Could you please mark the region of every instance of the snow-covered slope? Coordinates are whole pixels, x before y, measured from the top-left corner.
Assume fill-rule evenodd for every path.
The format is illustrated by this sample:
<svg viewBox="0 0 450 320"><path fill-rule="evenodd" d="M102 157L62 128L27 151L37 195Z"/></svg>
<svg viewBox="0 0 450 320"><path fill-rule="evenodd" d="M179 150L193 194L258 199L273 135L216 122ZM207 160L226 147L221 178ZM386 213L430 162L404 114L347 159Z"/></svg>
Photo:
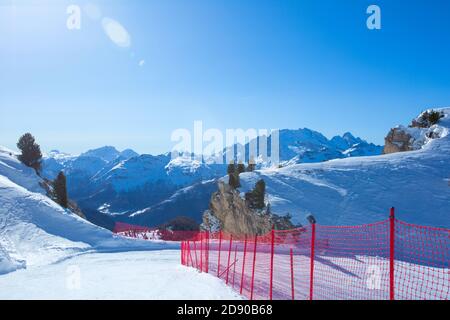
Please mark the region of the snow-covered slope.
<svg viewBox="0 0 450 320"><path fill-rule="evenodd" d="M179 245L158 241L148 241L123 238L92 224L65 210L48 198L40 185L42 181L32 170L22 165L10 151L0 147L0 299L207 299L240 299L240 296L215 277L179 265L179 250L160 250L164 249L178 249Z"/></svg>
<svg viewBox="0 0 450 320"><path fill-rule="evenodd" d="M162 250L164 251L140 252L97 253L82 255L44 267L23 270L0 276L0 299L109 299L125 299L129 300L142 299L160 300L165 299L188 300L194 299L219 300L242 299L237 292L233 290L220 279L205 272L201 273L194 269L180 265L180 250Z"/></svg>
<svg viewBox="0 0 450 320"><path fill-rule="evenodd" d="M280 214L291 213L297 222L306 223L306 215L313 214L321 224L340 225L366 223L387 218L389 209L392 205L397 208L398 217L412 223L436 226L450 227L450 138L448 134L450 126L450 108L442 109L446 116L436 126L435 130L439 130L441 138L427 140L420 150L370 157L358 157L311 164L298 164L279 169L266 169L251 173L241 174L242 191L252 188L258 179L262 178L266 181L268 198L273 211Z"/></svg>
<svg viewBox="0 0 450 320"><path fill-rule="evenodd" d="M32 169L26 167L18 161L12 152L0 147L0 273L8 272L18 268L34 265L48 264L73 255L89 251L113 251L164 248L170 246L164 243L157 244L144 241L136 241L118 237L109 232L82 219L69 211L63 209L45 195L45 191L40 185L41 180Z"/></svg>

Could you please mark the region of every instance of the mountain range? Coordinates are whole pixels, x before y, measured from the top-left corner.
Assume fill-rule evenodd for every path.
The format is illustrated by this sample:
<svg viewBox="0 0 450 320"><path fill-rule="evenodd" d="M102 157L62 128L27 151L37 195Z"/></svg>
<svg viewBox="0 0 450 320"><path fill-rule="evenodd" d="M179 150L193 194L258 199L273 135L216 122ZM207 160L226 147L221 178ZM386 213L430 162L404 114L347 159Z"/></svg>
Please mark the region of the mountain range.
<svg viewBox="0 0 450 320"><path fill-rule="evenodd" d="M66 174L69 196L77 202L90 221L112 229L115 221L131 222L151 226L162 223L178 215L190 216L200 223L202 212L208 207L208 198L215 189L217 180L226 174L226 165L213 163L207 159L199 160L195 157L181 156L172 160L170 152L158 155L139 154L130 149L119 151L111 146L106 146L74 156L55 150L45 155L42 165L42 175L48 179L54 179L61 170ZM296 130L279 130L279 144L280 166L288 166L293 164L318 162L364 155L369 156L381 154L382 147L353 136L350 132L328 139L319 132L305 128ZM182 205L171 206L172 198L182 199L184 195L189 195ZM259 161L258 168L270 167L272 164ZM244 147L247 151L245 161L249 160L249 142ZM224 158L228 149L224 149L222 154ZM196 190L192 194L186 190ZM231 147L237 148L237 144Z"/></svg>
<svg viewBox="0 0 450 320"><path fill-rule="evenodd" d="M295 224L308 224L307 217L312 214L321 225L352 225L370 223L387 219L390 207L395 207L397 218L411 223L446 228L450 226L450 108L433 109L443 117L436 123L416 126L423 121L426 111L414 119L409 126L398 125L391 130L397 132L401 140L392 140L389 133L386 138L387 143L397 145L402 141L406 141L409 151L390 153L384 149L385 154L370 156L358 156L313 163L296 163L280 167L262 168L253 172L240 173L240 196L253 188L258 180L263 179L266 184L266 204L270 203L272 212L281 215L291 215ZM206 209L210 199L211 192L217 191L217 180L212 180L181 189L167 200L129 215L130 220L137 224L150 224L169 219L185 208L194 218L198 217L198 204L205 204L202 209ZM227 183L227 176L219 178Z"/></svg>

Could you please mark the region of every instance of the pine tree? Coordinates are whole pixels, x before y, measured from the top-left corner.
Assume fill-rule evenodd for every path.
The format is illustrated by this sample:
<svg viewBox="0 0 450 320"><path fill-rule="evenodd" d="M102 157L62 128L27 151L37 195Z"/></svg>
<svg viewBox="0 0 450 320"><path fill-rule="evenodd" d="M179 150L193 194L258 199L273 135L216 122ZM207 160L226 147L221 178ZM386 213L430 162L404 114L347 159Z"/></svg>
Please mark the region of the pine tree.
<svg viewBox="0 0 450 320"><path fill-rule="evenodd" d="M440 118L444 117L443 116L440 112L432 111L429 113L428 114L428 120L431 126L439 122Z"/></svg>
<svg viewBox="0 0 450 320"><path fill-rule="evenodd" d="M54 187L55 201L63 207L66 208L68 207L68 198L67 194L66 177L62 171L58 174L58 175L54 182Z"/></svg>
<svg viewBox="0 0 450 320"><path fill-rule="evenodd" d="M239 174L236 166L234 162L231 162L228 166L227 171L229 178L229 185L233 188L235 189L240 187L240 183Z"/></svg>
<svg viewBox="0 0 450 320"><path fill-rule="evenodd" d="M266 188L265 181L262 179L260 179L256 184L254 189L254 193L256 198L255 200L255 204L257 209L261 209L264 208L265 204L264 200L265 196L265 186Z"/></svg>
<svg viewBox="0 0 450 320"><path fill-rule="evenodd" d="M255 161L253 157L251 157L248 164L247 171L249 172L253 172L256 168L256 166Z"/></svg>
<svg viewBox="0 0 450 320"><path fill-rule="evenodd" d="M35 143L35 139L30 133L26 133L22 136L21 136L16 146L21 150L21 155L19 156L19 160L26 165L33 168L38 172L41 168L41 164L42 154L39 145Z"/></svg>
<svg viewBox="0 0 450 320"><path fill-rule="evenodd" d="M253 190L245 194L245 198L247 202L249 207L253 209L261 209L265 207L265 201L264 203L265 195L265 183L263 179L260 179L256 184Z"/></svg>
<svg viewBox="0 0 450 320"><path fill-rule="evenodd" d="M229 175L235 172L236 171L236 167L234 162L230 162L227 168L227 174Z"/></svg>
<svg viewBox="0 0 450 320"><path fill-rule="evenodd" d="M239 162L238 167L237 165L237 170L238 174L245 172L245 165L241 162L243 161Z"/></svg>

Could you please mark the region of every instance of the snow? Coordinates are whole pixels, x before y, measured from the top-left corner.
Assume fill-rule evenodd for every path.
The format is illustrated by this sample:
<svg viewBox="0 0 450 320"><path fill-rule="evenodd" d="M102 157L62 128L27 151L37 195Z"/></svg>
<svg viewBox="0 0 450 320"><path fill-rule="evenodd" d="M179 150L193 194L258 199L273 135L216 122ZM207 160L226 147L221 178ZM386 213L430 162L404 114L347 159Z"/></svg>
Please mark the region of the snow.
<svg viewBox="0 0 450 320"><path fill-rule="evenodd" d="M163 251L127 252L117 253L95 253L82 255L53 264L21 270L0 277L0 299L162 299L181 299L185 300L196 299L218 300L241 299L239 295L219 279L210 274L200 273L196 269L180 266L180 252L176 250L165 250Z"/></svg>
<svg viewBox="0 0 450 320"><path fill-rule="evenodd" d="M14 154L4 148L0 149L0 299L235 299L240 297L222 282L214 277L180 265L180 254L179 243L156 240L149 241L125 238L90 223L63 208L48 198L40 185L41 180L32 169L27 168L17 160Z"/></svg>
<svg viewBox="0 0 450 320"><path fill-rule="evenodd" d="M29 190L33 192L38 192L43 193L43 190L39 184L40 180L37 178L34 170L30 168L23 165L16 157L14 152L10 150L0 146L0 176L6 177L13 182L25 187Z"/></svg>
<svg viewBox="0 0 450 320"><path fill-rule="evenodd" d="M56 262L71 256L87 252L98 251L102 252L134 250L152 250L170 248L176 248L178 245L162 242L154 242L130 240L114 235L109 231L92 224L72 213L63 209L45 195L45 191L40 186L41 179L36 175L32 169L26 167L5 149L0 149L0 258L1 264L0 273L9 272L17 268L42 265Z"/></svg>
<svg viewBox="0 0 450 320"><path fill-rule="evenodd" d="M380 300L378 299L389 300L389 259L377 256L356 255L347 256L324 255L317 251L315 262L314 299L321 300L333 299L338 300ZM450 293L446 284L450 279L449 269L432 267L396 260L395 265L397 269L395 300L424 299L450 299ZM277 299L291 300L291 282L290 255L286 253L274 254L273 297ZM295 299L304 300L309 298L309 276L310 258L308 254L293 254L295 289ZM268 299L269 287L269 271L267 267L271 260L270 253L258 252L255 268L254 300ZM211 272L217 272L217 251L213 251L209 260L214 262L210 268ZM238 267L233 270L235 279L242 279L242 269ZM243 251L238 251L236 259L239 265L243 258ZM244 287L243 293L249 296L249 285ZM250 281L251 272L247 271L245 278ZM240 290L238 280L234 285L236 290ZM221 264L221 270L226 269L226 264ZM378 272L374 278L373 270ZM289 252L289 246L284 250ZM375 278L377 283L372 283Z"/></svg>
<svg viewBox="0 0 450 320"><path fill-rule="evenodd" d="M61 207L47 197L41 185L42 181L33 170L20 163L12 151L0 147L0 288L0 299L42 299L47 298L70 299L232 299L240 297L220 280L180 265L179 244L160 241L148 241L129 239L115 235L86 221ZM258 179L265 178L268 196L273 212L280 214L290 212L297 221L304 223L306 216L312 213L320 224L340 225L365 223L386 219L390 205L397 207L397 218L413 223L446 227L450 227L450 215L449 208L450 190L448 183L450 172L450 137L447 132L450 125L450 109L445 109L446 117L433 128L440 138L426 140L424 145L416 151L369 157L358 157L334 160L321 163L309 163L295 164L280 169L272 168L241 174L241 193L253 187ZM167 162L158 157L140 156L124 161L125 167L130 165L141 166L140 157L149 157L161 163L165 175ZM191 173L189 163L183 162L175 171L174 179L187 172ZM195 187L187 187L179 196L195 191ZM325 283L318 282L317 286L329 290ZM366 257L361 256L357 260L366 263ZM90 157L79 157L76 161L84 161ZM317 134L304 132L320 140Z"/></svg>
<svg viewBox="0 0 450 320"><path fill-rule="evenodd" d="M265 179L268 198L272 211L278 214L292 214L295 222L306 224L306 217L312 213L320 224L337 225L354 225L387 219L390 206L396 207L398 218L412 223L450 228L450 189L447 181L450 176L450 137L447 133L450 126L450 109L442 109L447 116L430 129L441 132L440 138L428 139L421 149L414 151L367 157L357 157L333 160L321 163L309 163L292 165L279 169L265 169L250 173L241 174L242 191L251 190L258 179Z"/></svg>

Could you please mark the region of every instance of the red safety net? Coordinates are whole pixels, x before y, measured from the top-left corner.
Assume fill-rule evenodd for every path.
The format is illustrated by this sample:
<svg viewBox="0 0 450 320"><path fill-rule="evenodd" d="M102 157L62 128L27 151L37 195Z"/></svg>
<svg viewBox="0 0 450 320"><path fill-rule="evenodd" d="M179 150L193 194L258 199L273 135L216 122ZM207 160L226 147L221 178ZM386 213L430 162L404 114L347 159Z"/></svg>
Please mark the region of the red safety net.
<svg viewBox="0 0 450 320"><path fill-rule="evenodd" d="M263 236L237 236L222 232L214 233L203 232L195 239L182 242L181 259L182 264L216 276L248 299L338 299L374 300L397 299L425 299L448 300L450 296L449 254L450 230L412 225L393 218L373 224L355 226L323 226L314 224L307 227L284 231L275 230Z"/></svg>
<svg viewBox="0 0 450 320"><path fill-rule="evenodd" d="M165 229L152 228L141 226L134 225L118 222L116 222L113 232L122 236L135 238L147 240L156 240L175 241L192 240L196 240L200 235L200 231L180 231Z"/></svg>

